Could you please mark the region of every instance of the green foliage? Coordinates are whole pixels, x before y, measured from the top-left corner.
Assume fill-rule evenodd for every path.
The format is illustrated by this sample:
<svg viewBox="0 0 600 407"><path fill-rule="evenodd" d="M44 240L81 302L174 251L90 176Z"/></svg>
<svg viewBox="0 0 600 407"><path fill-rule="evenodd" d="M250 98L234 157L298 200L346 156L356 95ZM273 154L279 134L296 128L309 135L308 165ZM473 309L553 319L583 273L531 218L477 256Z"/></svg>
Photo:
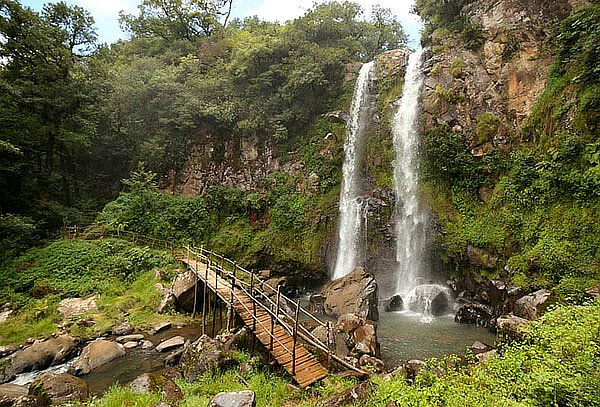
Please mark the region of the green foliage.
<svg viewBox="0 0 600 407"><path fill-rule="evenodd" d="M446 0L442 1L432 0L417 0L413 7L413 11L421 17L425 22L425 26L422 36L422 40L425 45L431 45L434 32L447 30L453 32L459 33L464 41L467 48L476 51L480 49L484 42L481 28L469 19L461 15L461 11L464 6L469 4L474 0Z"/></svg>
<svg viewBox="0 0 600 407"><path fill-rule="evenodd" d="M490 112L485 112L477 117L476 131L477 139L477 144L481 144L492 141L497 134L500 128L501 123L499 118Z"/></svg>
<svg viewBox="0 0 600 407"><path fill-rule="evenodd" d="M117 283L132 282L140 272L156 267L163 267L175 261L169 254L144 247L137 247L125 241L113 239L105 239L100 241L88 241L72 240L58 241L40 248L31 249L21 256L6 262L2 266L3 279L0 283L0 302L11 302L16 308L26 305L32 296L40 298L48 294L56 294L62 297L73 297L84 296L98 292L108 292Z"/></svg>
<svg viewBox="0 0 600 407"><path fill-rule="evenodd" d="M463 135L454 132L449 125L445 124L429 128L423 138L422 149L422 153L424 165L423 171L426 178L438 178L449 184L457 184L462 185L469 189L475 189L481 185L483 177L478 164L466 148L466 141Z"/></svg>
<svg viewBox="0 0 600 407"><path fill-rule="evenodd" d="M554 288L565 301L581 303L585 297L584 289L594 284L600 277L599 227L596 219L600 216L599 195L600 186L599 171L600 158L597 134L599 112L598 81L593 74L595 41L588 39L597 37L597 4L577 9L561 26L558 41L559 58L551 71L546 88L535 104L530 115L522 126L520 140L513 140L511 152L495 152L480 160L471 157L461 136L453 135L449 126L437 126L426 133L423 144L424 173L430 187L427 194L445 232L440 238L458 273L486 273L467 261L466 249L472 245L498 257L498 267L491 272L509 277L513 283L534 289L541 287ZM490 142L500 130L501 122L492 113L484 113L477 118L476 143ZM480 185L485 187L478 196L475 192ZM509 37L509 46L518 47ZM466 186L463 179L475 181ZM440 100L445 95L440 90Z"/></svg>
<svg viewBox="0 0 600 407"><path fill-rule="evenodd" d="M600 406L599 397L600 372L598 366L598 325L600 321L600 302L585 306L560 307L548 313L527 327L526 339L522 342L504 347L500 355L488 361L466 368L457 367L450 361L441 364L436 361L429 361L427 365L412 383L402 377L386 382L376 379L378 387L373 397L365 406L383 406L392 401L403 406L524 406Z"/></svg>
<svg viewBox="0 0 600 407"><path fill-rule="evenodd" d="M0 239L0 261L13 257L33 245L37 237L37 229L32 219L30 218L9 214L4 215L0 214Z"/></svg>
<svg viewBox="0 0 600 407"><path fill-rule="evenodd" d="M205 36L209 36L222 27L218 19L226 15L224 24L231 13L232 0L143 0L139 6L137 15L130 15L121 13L121 25L135 36L140 37L160 37L166 40L181 40L192 41Z"/></svg>

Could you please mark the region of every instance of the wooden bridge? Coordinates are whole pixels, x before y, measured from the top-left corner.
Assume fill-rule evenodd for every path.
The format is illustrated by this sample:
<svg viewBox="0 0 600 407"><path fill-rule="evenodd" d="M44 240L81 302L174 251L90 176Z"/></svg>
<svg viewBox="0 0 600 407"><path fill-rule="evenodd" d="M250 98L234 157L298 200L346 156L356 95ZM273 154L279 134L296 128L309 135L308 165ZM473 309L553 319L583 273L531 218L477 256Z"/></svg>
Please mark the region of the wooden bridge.
<svg viewBox="0 0 600 407"><path fill-rule="evenodd" d="M176 249L172 243L142 236L136 233L110 230L104 229L93 231L79 227L72 227L63 229L63 236L88 238L102 236L114 236L144 243L152 247L161 247L169 249L190 270L197 276L195 291L194 306L201 304L203 328L211 310L213 323L216 319L217 298L229 308L229 325L233 322L234 314L238 315L246 326L277 361L293 378L301 387L305 387L325 377L334 363L363 375L369 374L357 368L335 354L335 345L332 324L328 321L324 322L302 307L299 302L286 297L281 291L281 287L273 287L233 261L219 254L201 247L186 246L182 249ZM325 328L327 333L327 343L316 337L301 321L313 327L321 326ZM307 346L314 352L308 351Z"/></svg>

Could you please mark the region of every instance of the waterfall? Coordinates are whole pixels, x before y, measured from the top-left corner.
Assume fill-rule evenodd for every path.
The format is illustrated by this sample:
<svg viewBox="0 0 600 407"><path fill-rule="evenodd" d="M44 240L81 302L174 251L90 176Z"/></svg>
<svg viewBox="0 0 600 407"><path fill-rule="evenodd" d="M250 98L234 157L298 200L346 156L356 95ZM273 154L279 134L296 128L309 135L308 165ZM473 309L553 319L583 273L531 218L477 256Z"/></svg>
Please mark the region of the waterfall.
<svg viewBox="0 0 600 407"><path fill-rule="evenodd" d="M359 200L359 178L362 162L365 132L372 115L372 99L370 92L372 77L373 61L363 65L360 70L354 91L350 113L350 118L347 124L347 132L344 147L345 157L343 165L343 176L339 207L340 214L339 223L337 256L332 279L338 279L351 272L357 264L361 249L360 245L361 217L361 204Z"/></svg>
<svg viewBox="0 0 600 407"><path fill-rule="evenodd" d="M420 50L410 55L406 73L403 94L392 123L393 141L396 155L394 163L394 184L397 202L396 207L395 231L397 240L396 257L399 269L396 274L396 292L404 298L418 285L418 277L424 277L423 257L425 252L427 215L419 203L418 194L418 160L417 153L419 145L418 120L419 95L423 81L423 75L421 69L422 52Z"/></svg>

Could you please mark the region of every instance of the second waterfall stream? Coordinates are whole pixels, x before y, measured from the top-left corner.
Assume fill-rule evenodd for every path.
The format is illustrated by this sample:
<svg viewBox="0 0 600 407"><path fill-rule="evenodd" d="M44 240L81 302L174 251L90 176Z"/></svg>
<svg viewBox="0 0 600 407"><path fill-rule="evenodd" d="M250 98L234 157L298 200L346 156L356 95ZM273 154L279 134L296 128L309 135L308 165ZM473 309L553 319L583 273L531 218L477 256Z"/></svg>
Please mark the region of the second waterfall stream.
<svg viewBox="0 0 600 407"><path fill-rule="evenodd" d="M371 89L373 79L372 74L374 62L368 62L361 67L355 86L347 129L346 140L344 146L345 157L343 165L343 176L339 207L340 215L338 234L338 250L333 275L333 279L341 278L351 272L357 264L362 249L359 244L362 220L361 213L361 206L359 201L360 189L360 174L364 151L364 141L366 130L371 119L373 111Z"/></svg>

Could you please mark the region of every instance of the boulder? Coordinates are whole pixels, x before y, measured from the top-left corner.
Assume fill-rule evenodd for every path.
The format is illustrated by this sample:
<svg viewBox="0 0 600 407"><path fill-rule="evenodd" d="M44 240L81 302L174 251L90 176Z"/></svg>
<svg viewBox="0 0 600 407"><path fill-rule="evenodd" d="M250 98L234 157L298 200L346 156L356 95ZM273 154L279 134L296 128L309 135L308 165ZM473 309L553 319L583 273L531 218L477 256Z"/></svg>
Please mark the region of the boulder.
<svg viewBox="0 0 600 407"><path fill-rule="evenodd" d="M402 297L399 295L393 295L386 304L385 307L385 311L388 312L393 312L402 311L404 307L404 303Z"/></svg>
<svg viewBox="0 0 600 407"><path fill-rule="evenodd" d="M126 353L122 345L115 342L102 339L99 339L87 345L83 350L78 358L69 369L69 373L79 376L86 375L101 366L113 360L124 356Z"/></svg>
<svg viewBox="0 0 600 407"><path fill-rule="evenodd" d="M489 360L497 356L497 351L496 349L492 349L490 350L485 352L479 353L475 355L477 361L481 362Z"/></svg>
<svg viewBox="0 0 600 407"><path fill-rule="evenodd" d="M185 344L185 339L181 336L175 336L158 344L155 349L159 352L164 352L169 351L182 346Z"/></svg>
<svg viewBox="0 0 600 407"><path fill-rule="evenodd" d="M479 341L475 341L469 348L475 354L484 353L488 351L493 349L493 347L489 345L483 343Z"/></svg>
<svg viewBox="0 0 600 407"><path fill-rule="evenodd" d="M127 335L116 338L116 341L119 343L124 343L134 341L139 341L144 339L144 335L140 334L130 334L132 335Z"/></svg>
<svg viewBox="0 0 600 407"><path fill-rule="evenodd" d="M216 394L209 402L209 407L256 407L255 394L252 390L245 390L238 392L224 392Z"/></svg>
<svg viewBox="0 0 600 407"><path fill-rule="evenodd" d="M52 366L60 364L71 358L76 350L76 342L70 335L62 335L43 341L36 341L30 346L22 350L18 350L8 357L5 364L0 363L0 382L8 382L14 375L35 370L42 370ZM2 372L2 365L6 366Z"/></svg>
<svg viewBox="0 0 600 407"><path fill-rule="evenodd" d="M27 387L17 385L13 384L0 384L0 407L5 405L10 406L15 401L21 397L28 395L28 391Z"/></svg>
<svg viewBox="0 0 600 407"><path fill-rule="evenodd" d="M122 336L131 334L134 330L134 327L128 322L124 322L119 325L115 326L111 331L113 335L118 336Z"/></svg>
<svg viewBox="0 0 600 407"><path fill-rule="evenodd" d="M201 285L197 283L198 279L194 272L189 270L178 275L174 280L172 285L171 292L175 298L176 305L181 309L187 312L194 312L194 299L196 295L197 305L200 303L197 299L201 299Z"/></svg>
<svg viewBox="0 0 600 407"><path fill-rule="evenodd" d="M15 352L19 349L17 346L11 345L8 345L4 346L0 346L0 358L5 357Z"/></svg>
<svg viewBox="0 0 600 407"><path fill-rule="evenodd" d="M317 314L321 314L321 315L325 313L324 305L325 301L325 297L323 295L319 294L314 294L310 296L309 303L309 308L311 312Z"/></svg>
<svg viewBox="0 0 600 407"><path fill-rule="evenodd" d="M518 299L514 304L513 313L518 316L529 320L533 320L542 314L547 308L551 304L555 302L555 299L551 291L542 289Z"/></svg>
<svg viewBox="0 0 600 407"><path fill-rule="evenodd" d="M131 341L123 344L124 349L128 350L133 349L139 346L140 343L135 341Z"/></svg>
<svg viewBox="0 0 600 407"><path fill-rule="evenodd" d="M335 326L337 330L349 334L355 330L362 326L366 323L366 319L362 315L358 314L344 314L339 317L337 321Z"/></svg>
<svg viewBox="0 0 600 407"><path fill-rule="evenodd" d="M165 290L163 293L163 296L157 308L157 312L160 313L164 313L170 309L171 307L175 305L177 300L174 294L169 290Z"/></svg>
<svg viewBox="0 0 600 407"><path fill-rule="evenodd" d="M42 397L50 399L54 403L62 403L70 401L82 401L88 398L90 393L89 387L85 381L79 378L66 373L46 373L35 379L29 389L29 395Z"/></svg>
<svg viewBox="0 0 600 407"><path fill-rule="evenodd" d="M338 316L350 313L357 313L368 319L376 321L379 317L378 312L378 290L377 283L374 276L366 272L364 267L358 266L349 274L339 279L330 282L323 287L321 294L325 297L324 308L326 314L330 316Z"/></svg>
<svg viewBox="0 0 600 407"><path fill-rule="evenodd" d="M498 331L505 334L509 337L514 339L518 339L522 337L521 327L529 323L529 320L510 314L506 316L499 317L496 322L496 326Z"/></svg>
<svg viewBox="0 0 600 407"><path fill-rule="evenodd" d="M361 355L365 354L373 356L379 356L379 349L375 328L372 324L366 324L353 331L353 341L355 345L353 349L353 353L357 355Z"/></svg>
<svg viewBox="0 0 600 407"><path fill-rule="evenodd" d="M349 405L362 405L372 396L374 388L373 382L366 380L361 383L341 393L332 396L318 402L317 407L335 407Z"/></svg>
<svg viewBox="0 0 600 407"><path fill-rule="evenodd" d="M168 355L167 356L164 361L165 367L169 368L174 367L179 364L182 354L183 356L184 349L180 348L172 352Z"/></svg>
<svg viewBox="0 0 600 407"><path fill-rule="evenodd" d="M375 323L366 320L362 315L356 314L346 314L339 317L332 334L335 344L336 352L340 357L352 356L358 363L358 359L362 354L367 354L375 357L379 356L379 345L377 340ZM326 338L327 332L326 328L316 332Z"/></svg>
<svg viewBox="0 0 600 407"><path fill-rule="evenodd" d="M438 316L443 315L448 312L450 304L447 288L433 284L426 284L415 287L408 300L408 308L413 311Z"/></svg>
<svg viewBox="0 0 600 407"><path fill-rule="evenodd" d="M360 357L359 362L359 366L362 367L368 367L375 371L377 373L381 373L385 370L385 365L383 361L382 360L372 356L365 354L364 354Z"/></svg>
<svg viewBox="0 0 600 407"><path fill-rule="evenodd" d="M145 340L141 342L141 348L144 350L148 350L154 348L154 345L151 341Z"/></svg>
<svg viewBox="0 0 600 407"><path fill-rule="evenodd" d="M48 407L48 402L45 398L34 396L27 395L20 397L14 401L11 405L13 407ZM2 399L0 399L0 405L2 405Z"/></svg>
<svg viewBox="0 0 600 407"><path fill-rule="evenodd" d="M96 311L98 310L96 302L97 298L97 295L86 298L71 298L62 300L59 304L58 309L59 313L65 318L70 318L81 315L87 312L92 311Z"/></svg>
<svg viewBox="0 0 600 407"><path fill-rule="evenodd" d="M408 379L414 379L418 374L426 362L424 360L418 359L412 359L408 361L404 364L404 366L405 374Z"/></svg>
<svg viewBox="0 0 600 407"><path fill-rule="evenodd" d="M163 322L153 327L149 333L152 336L169 329L172 327L172 323L170 322Z"/></svg>
<svg viewBox="0 0 600 407"><path fill-rule="evenodd" d="M494 312L490 307L482 304L474 303L468 303L461 306L457 311L455 315L455 322L463 324L473 324L482 327L490 327L494 325Z"/></svg>
<svg viewBox="0 0 600 407"><path fill-rule="evenodd" d="M193 382L204 373L209 370L216 369L222 366L230 360L228 353L224 351L222 345L218 340L211 338L206 335L202 335L198 340L191 344L187 342L180 363L180 368L185 379L189 382Z"/></svg>
<svg viewBox="0 0 600 407"><path fill-rule="evenodd" d="M160 373L146 373L139 376L129 384L129 388L133 393L144 394L155 392L160 394L167 400L176 402L183 399L183 394L181 388L170 378Z"/></svg>
<svg viewBox="0 0 600 407"><path fill-rule="evenodd" d="M585 293L589 296L596 298L600 297L600 284L598 284L598 285L590 287L585 290Z"/></svg>

